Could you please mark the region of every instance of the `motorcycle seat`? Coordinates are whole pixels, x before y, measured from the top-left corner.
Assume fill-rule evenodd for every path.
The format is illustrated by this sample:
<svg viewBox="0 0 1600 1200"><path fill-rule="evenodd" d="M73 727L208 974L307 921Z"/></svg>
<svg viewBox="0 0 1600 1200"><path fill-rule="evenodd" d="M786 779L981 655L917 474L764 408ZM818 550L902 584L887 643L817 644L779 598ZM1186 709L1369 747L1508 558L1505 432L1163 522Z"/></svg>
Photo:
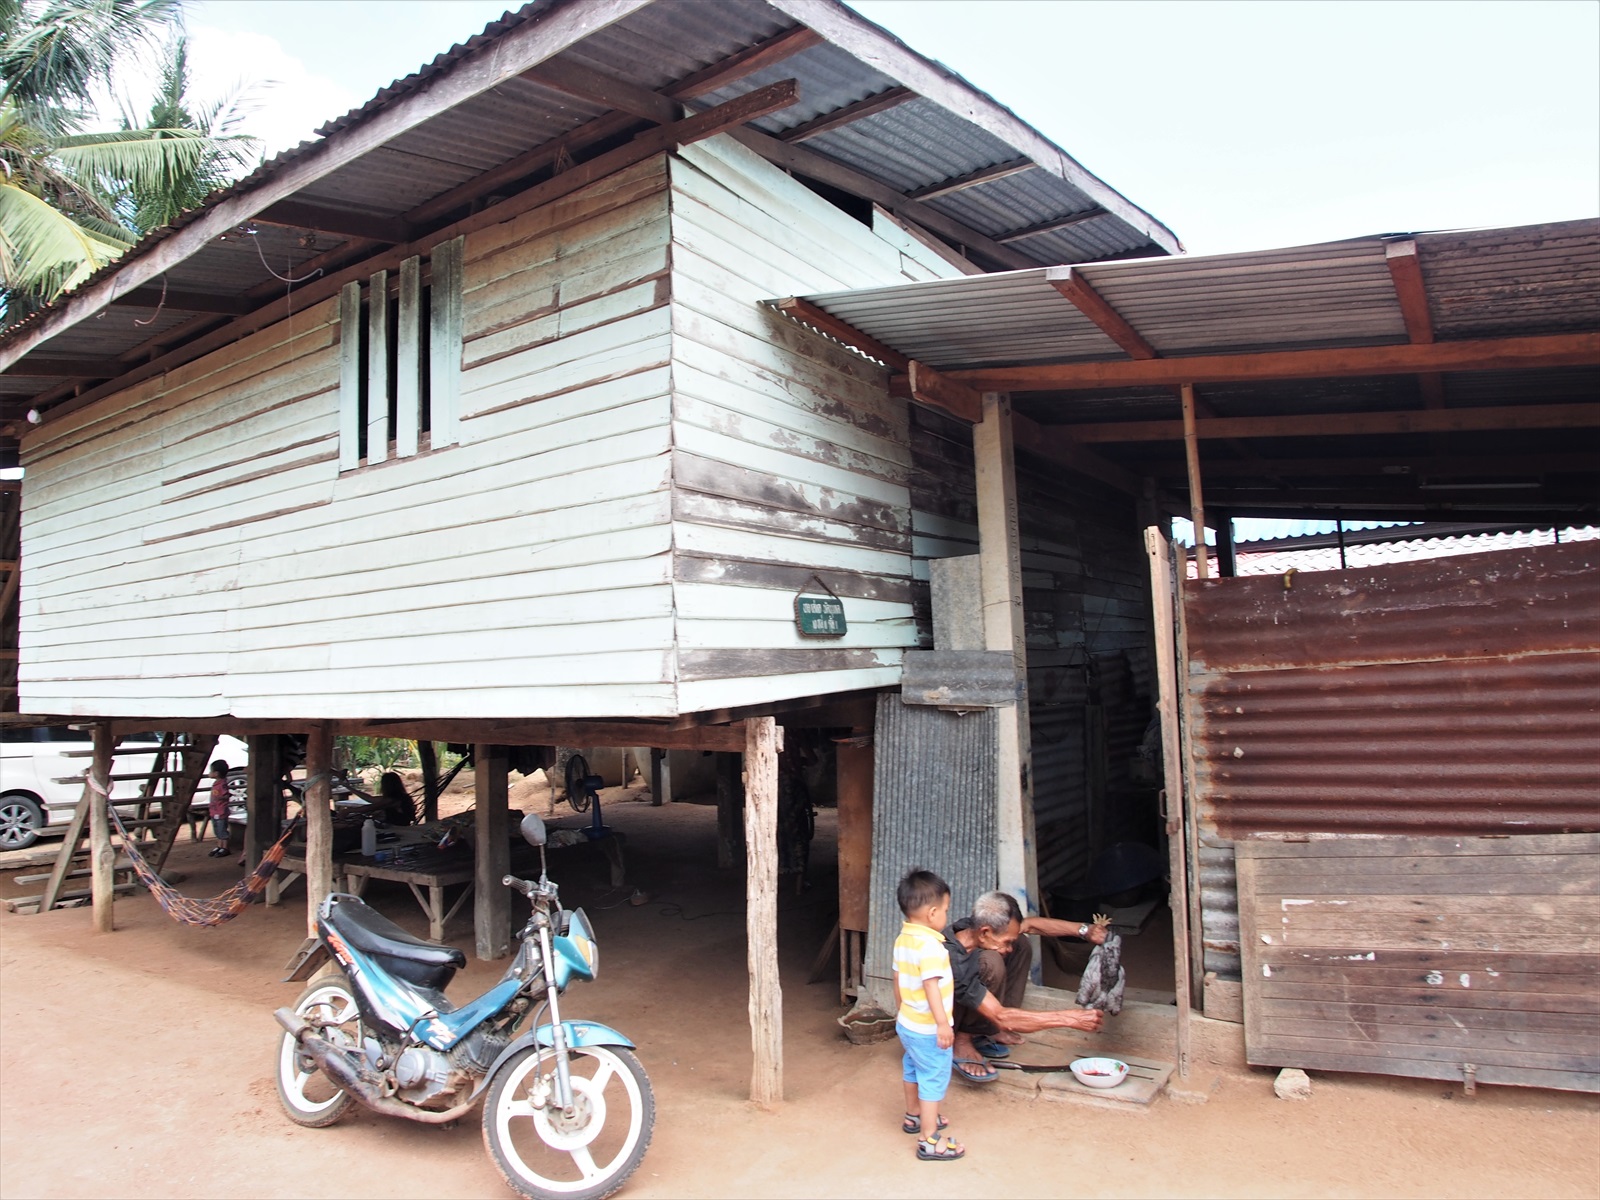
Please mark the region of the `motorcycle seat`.
<svg viewBox="0 0 1600 1200"><path fill-rule="evenodd" d="M420 973L430 979L438 973L463 968L466 964L466 954L458 948L441 945L413 936L355 897L339 897L330 907L328 923L353 949L377 956L396 966L407 963L418 971L397 970L405 978ZM436 986L418 977L415 982Z"/></svg>

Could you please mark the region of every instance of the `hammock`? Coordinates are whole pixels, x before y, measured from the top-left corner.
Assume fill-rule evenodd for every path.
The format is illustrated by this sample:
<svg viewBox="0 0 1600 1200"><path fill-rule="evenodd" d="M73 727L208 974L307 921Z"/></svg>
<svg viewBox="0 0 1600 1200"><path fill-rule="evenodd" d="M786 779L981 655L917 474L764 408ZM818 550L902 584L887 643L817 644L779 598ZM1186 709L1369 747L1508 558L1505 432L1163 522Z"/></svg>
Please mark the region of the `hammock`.
<svg viewBox="0 0 1600 1200"><path fill-rule="evenodd" d="M206 899L185 897L160 878L139 852L123 824L114 805L107 803L107 809L122 839L122 845L138 878L166 913L181 924L204 927L215 927L240 915L267 886L283 857L299 822L292 823L266 853L253 871L218 897Z"/></svg>

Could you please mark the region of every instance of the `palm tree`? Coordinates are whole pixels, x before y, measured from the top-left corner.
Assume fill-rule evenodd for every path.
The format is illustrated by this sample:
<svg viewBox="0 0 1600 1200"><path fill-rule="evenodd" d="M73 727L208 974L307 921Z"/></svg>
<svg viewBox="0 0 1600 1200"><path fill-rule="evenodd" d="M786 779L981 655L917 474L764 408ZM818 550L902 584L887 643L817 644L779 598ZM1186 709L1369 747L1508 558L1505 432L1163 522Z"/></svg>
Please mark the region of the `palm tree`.
<svg viewBox="0 0 1600 1200"><path fill-rule="evenodd" d="M110 88L113 71L132 54L151 48L178 28L179 0L0 0L0 215L0 295L8 324L75 286L124 252L144 233L168 223L249 166L255 141L232 132L238 114L231 100L198 107L189 99L187 43L178 35L165 43L157 95L144 122L125 114L121 130L85 132L97 94Z"/></svg>

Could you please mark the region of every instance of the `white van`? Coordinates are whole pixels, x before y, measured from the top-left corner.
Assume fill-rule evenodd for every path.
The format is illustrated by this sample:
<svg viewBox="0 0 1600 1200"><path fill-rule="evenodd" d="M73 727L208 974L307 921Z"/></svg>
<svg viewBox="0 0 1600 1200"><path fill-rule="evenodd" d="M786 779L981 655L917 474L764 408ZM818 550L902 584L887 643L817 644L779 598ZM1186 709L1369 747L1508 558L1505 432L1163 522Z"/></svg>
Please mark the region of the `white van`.
<svg viewBox="0 0 1600 1200"><path fill-rule="evenodd" d="M82 795L81 775L89 764L93 741L88 730L61 726L26 728L11 726L0 728L0 851L29 847L44 833L62 833ZM230 806L243 809L247 745L236 737L220 737L211 759L221 758L229 764ZM120 775L150 772L162 735L153 733L123 736L118 751L149 745L148 753L118 753L114 772ZM112 789L116 801L136 802L141 796L138 781L118 781Z"/></svg>

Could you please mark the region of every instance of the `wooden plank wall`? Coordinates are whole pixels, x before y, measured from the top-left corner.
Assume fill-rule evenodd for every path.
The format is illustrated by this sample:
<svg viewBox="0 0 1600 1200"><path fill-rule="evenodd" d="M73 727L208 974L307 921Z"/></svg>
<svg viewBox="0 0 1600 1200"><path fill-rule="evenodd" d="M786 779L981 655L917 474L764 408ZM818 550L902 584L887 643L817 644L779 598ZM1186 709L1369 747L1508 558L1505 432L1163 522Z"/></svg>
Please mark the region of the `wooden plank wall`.
<svg viewBox="0 0 1600 1200"><path fill-rule="evenodd" d="M728 138L717 138L682 149L672 162L674 390L673 517L680 709L691 711L898 683L901 652L917 641L910 604L911 532L907 402L888 397L882 368L762 306L770 297L952 275L956 270L894 227L869 228ZM801 639L794 626L793 598L815 572L845 601L850 633L838 640Z"/></svg>
<svg viewBox="0 0 1600 1200"><path fill-rule="evenodd" d="M31 709L80 714L306 717L667 715L674 710L672 649L670 336L667 171L663 156L467 240L464 267L464 361L459 383L460 444L339 474L337 459L337 302L321 304L233 346L41 429L25 443L24 703Z"/></svg>
<svg viewBox="0 0 1600 1200"><path fill-rule="evenodd" d="M1477 1082L1600 1091L1600 834L1427 838L1328 836L1301 843L1246 838L1237 844L1247 1053L1250 1063L1463 1081L1466 1067Z"/></svg>
<svg viewBox="0 0 1600 1200"><path fill-rule="evenodd" d="M1041 887L1069 887L1081 880L1094 850L1112 840L1154 837L1106 798L1129 786L1128 766L1152 712L1153 668L1148 587L1132 499L1025 454L1018 462L1018 493L1028 657L1036 828ZM977 552L977 530L970 427L941 413L915 407L912 412L913 597L921 646L932 647L927 559ZM1096 744L1104 744L1103 765Z"/></svg>

